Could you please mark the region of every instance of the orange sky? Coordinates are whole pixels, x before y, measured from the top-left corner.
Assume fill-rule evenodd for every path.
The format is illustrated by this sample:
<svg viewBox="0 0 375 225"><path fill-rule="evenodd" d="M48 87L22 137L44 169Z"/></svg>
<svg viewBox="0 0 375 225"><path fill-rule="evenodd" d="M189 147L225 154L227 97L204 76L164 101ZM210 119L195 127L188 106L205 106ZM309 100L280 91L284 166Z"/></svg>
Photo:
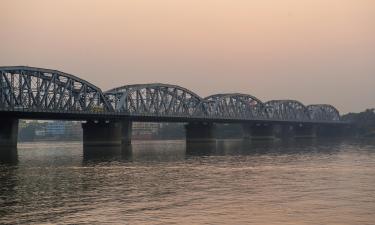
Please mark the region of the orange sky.
<svg viewBox="0 0 375 225"><path fill-rule="evenodd" d="M359 111L375 106L375 1L371 0L104 0L100 1L88 0L0 0L0 65L26 65L56 69L79 76L105 89L125 84L157 82L177 84L192 90L202 96L223 92L240 92L252 94L265 101L272 99L298 99L306 104L319 103L330 103L336 105L342 112Z"/></svg>

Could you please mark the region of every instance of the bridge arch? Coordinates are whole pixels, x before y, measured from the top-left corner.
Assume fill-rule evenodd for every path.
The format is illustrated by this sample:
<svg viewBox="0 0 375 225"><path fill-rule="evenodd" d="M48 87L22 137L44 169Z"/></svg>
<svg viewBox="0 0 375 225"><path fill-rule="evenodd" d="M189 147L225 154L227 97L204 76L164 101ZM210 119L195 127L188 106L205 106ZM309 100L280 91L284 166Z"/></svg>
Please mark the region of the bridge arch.
<svg viewBox="0 0 375 225"><path fill-rule="evenodd" d="M286 120L303 121L310 120L309 114L306 106L300 102L295 100L273 100L265 103L265 104L267 115L269 119L282 120Z"/></svg>
<svg viewBox="0 0 375 225"><path fill-rule="evenodd" d="M311 105L307 106L308 112L311 119L315 121L340 121L340 114L339 112L334 106L326 104L314 104L316 105Z"/></svg>
<svg viewBox="0 0 375 225"><path fill-rule="evenodd" d="M88 82L73 75L55 70L22 66L15 66L13 67L0 67L0 108L8 110L38 111L57 112L87 112L96 113L113 111L111 106L106 100L105 96L99 88Z"/></svg>
<svg viewBox="0 0 375 225"><path fill-rule="evenodd" d="M229 93L225 94L218 94L209 96L204 99L205 110L208 115L213 117L226 118L249 119L262 119L266 116L264 105L262 101L255 97L251 95L238 93Z"/></svg>
<svg viewBox="0 0 375 225"><path fill-rule="evenodd" d="M176 85L157 83L152 83L150 84L145 84L127 85L119 87L106 91L105 94L117 112L124 112L133 115L147 115L170 116L196 116L203 115L202 106L202 98L193 92L185 88Z"/></svg>

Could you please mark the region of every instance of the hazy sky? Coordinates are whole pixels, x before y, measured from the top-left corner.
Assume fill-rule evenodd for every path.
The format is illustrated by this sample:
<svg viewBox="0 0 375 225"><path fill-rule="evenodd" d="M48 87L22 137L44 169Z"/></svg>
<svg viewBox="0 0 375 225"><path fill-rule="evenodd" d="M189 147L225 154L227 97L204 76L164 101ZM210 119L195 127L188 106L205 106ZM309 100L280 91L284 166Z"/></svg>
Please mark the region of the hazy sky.
<svg viewBox="0 0 375 225"><path fill-rule="evenodd" d="M0 0L0 65L25 65L56 69L79 76L106 90L113 87L128 84L157 82L177 84L192 90L203 97L211 94L227 92L240 92L254 95L264 101L274 99L297 99L306 104L319 103L332 103L342 112L359 111L375 106L375 0L104 0L100 1L88 0Z"/></svg>

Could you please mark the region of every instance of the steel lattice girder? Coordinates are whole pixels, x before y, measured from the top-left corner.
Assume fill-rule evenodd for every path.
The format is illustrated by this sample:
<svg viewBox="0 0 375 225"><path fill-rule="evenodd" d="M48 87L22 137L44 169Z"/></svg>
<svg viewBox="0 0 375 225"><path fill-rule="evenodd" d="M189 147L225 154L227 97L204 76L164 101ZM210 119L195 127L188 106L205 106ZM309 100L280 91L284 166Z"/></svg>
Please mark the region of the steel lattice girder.
<svg viewBox="0 0 375 225"><path fill-rule="evenodd" d="M267 112L268 118L272 119L283 120L299 120L303 121L310 120L310 117L308 112L307 107L300 102L293 100L273 100L265 103L266 110Z"/></svg>
<svg viewBox="0 0 375 225"><path fill-rule="evenodd" d="M115 113L123 115L137 115L146 116L204 118L259 120L306 121L340 121L340 115L337 109L330 105L325 104L305 106L296 100L275 100L264 103L252 95L234 93L226 94L217 94L202 98L190 90L179 86L159 83L127 85L112 89L104 93L97 87L90 83L75 76L54 70L20 66L16 67L0 67L0 110L15 111L19 110L41 112L64 112Z"/></svg>
<svg viewBox="0 0 375 225"><path fill-rule="evenodd" d="M182 116L191 117L201 117L233 119L256 119L304 121L339 121L340 117L338 112L333 106L327 105L315 105L308 108L299 101L291 100L275 100L264 103L255 97L251 95L235 93L213 95L203 98L185 88L174 85L155 83L150 84L144 84L128 85L108 90L105 94L117 112L122 112L134 115ZM312 107L315 114L311 113ZM319 116L316 115L319 111Z"/></svg>
<svg viewBox="0 0 375 225"><path fill-rule="evenodd" d="M128 113L134 115L142 115L146 114L150 115L169 116L186 116L201 115L201 109L200 109L202 100L198 95L184 88L174 85L154 83L156 84L144 84L124 86L107 91L105 94L115 109L115 111Z"/></svg>
<svg viewBox="0 0 375 225"><path fill-rule="evenodd" d="M338 121L340 120L340 116L339 112L336 108L331 105L323 104L318 104L316 105L311 105L307 106L308 112L311 120L320 121Z"/></svg>
<svg viewBox="0 0 375 225"><path fill-rule="evenodd" d="M113 110L111 106L106 100L104 95L100 89L92 84L77 77L59 71L53 70L18 66L20 67L0 67L0 107L8 109L22 110L55 111L80 112L112 112Z"/></svg>
<svg viewBox="0 0 375 225"><path fill-rule="evenodd" d="M209 96L204 99L205 103L204 104L207 115L214 117L218 117L250 119L259 119L266 118L266 113L264 105L260 100L253 96L245 94L235 93L230 93L228 94L221 94L213 95Z"/></svg>

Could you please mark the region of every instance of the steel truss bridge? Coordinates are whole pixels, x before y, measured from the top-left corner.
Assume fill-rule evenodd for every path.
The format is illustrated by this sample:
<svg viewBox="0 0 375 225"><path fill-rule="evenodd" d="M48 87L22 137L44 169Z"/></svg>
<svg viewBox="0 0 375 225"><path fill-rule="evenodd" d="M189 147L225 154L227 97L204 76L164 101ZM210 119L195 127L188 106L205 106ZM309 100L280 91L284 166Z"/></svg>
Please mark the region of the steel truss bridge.
<svg viewBox="0 0 375 225"><path fill-rule="evenodd" d="M115 88L104 92L96 86L76 76L55 70L20 66L13 67L0 67L0 115L21 118L86 120L91 119L127 119L135 121L178 121L183 122L196 121L227 122L250 121L262 121L308 123L342 123L339 112L334 106L325 104L310 105L306 106L297 100L275 100L264 102L251 95L238 93L216 94L204 98L185 88L175 85L157 83L128 85Z"/></svg>

